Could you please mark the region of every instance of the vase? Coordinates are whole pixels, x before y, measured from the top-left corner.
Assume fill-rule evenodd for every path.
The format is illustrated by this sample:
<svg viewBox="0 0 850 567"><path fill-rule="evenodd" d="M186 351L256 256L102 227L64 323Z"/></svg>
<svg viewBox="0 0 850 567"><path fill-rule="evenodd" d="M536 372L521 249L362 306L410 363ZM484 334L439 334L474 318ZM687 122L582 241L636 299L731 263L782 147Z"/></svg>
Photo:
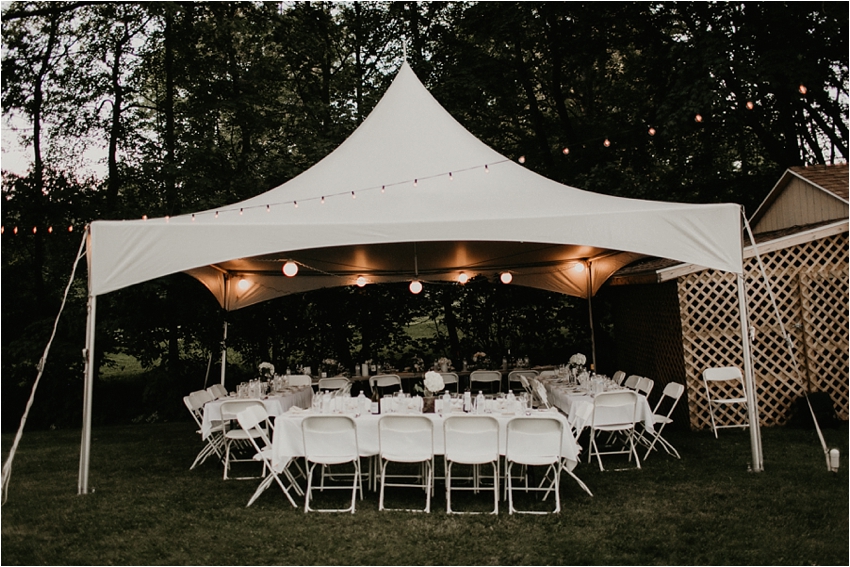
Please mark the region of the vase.
<svg viewBox="0 0 850 567"><path fill-rule="evenodd" d="M435 401L436 397L432 395L423 396L423 413L435 413Z"/></svg>
<svg viewBox="0 0 850 567"><path fill-rule="evenodd" d="M448 371L448 364L446 363L441 363L440 367L442 373L447 373Z"/></svg>

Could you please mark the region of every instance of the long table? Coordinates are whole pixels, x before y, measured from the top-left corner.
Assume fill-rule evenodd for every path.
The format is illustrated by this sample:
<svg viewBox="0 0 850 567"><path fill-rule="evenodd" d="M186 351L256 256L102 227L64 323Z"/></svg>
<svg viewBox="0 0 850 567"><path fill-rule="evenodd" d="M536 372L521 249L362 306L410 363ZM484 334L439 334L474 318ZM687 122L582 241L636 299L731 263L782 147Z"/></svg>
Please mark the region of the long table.
<svg viewBox="0 0 850 567"><path fill-rule="evenodd" d="M279 415L275 420L275 428L273 438L273 463L276 468L290 459L304 456L303 436L301 426L305 417L318 414L311 410L306 411L292 411ZM345 414L354 418L356 424L358 445L362 455L378 454L379 448L378 423L382 415L366 414ZM566 460L567 468L571 471L579 461L580 448L576 442L566 417L555 410L532 411L530 417L552 417L562 422L563 430L561 456ZM464 413L428 413L422 414L434 423L434 455L444 455L445 445L443 430L444 422L449 416L466 415ZM500 428L499 438L501 455L505 455L506 443L506 428L509 420L518 416L493 413L485 415L493 417L498 421Z"/></svg>
<svg viewBox="0 0 850 567"><path fill-rule="evenodd" d="M594 403L594 394L582 388L560 382L556 379L544 379L540 379L546 389L550 404L556 407L565 413L570 422L579 431L585 426L591 424L593 419L592 410ZM645 396L639 394L635 417L635 422L643 422L644 427L650 432L654 431L652 410ZM614 423L620 423L630 420L631 416L625 415L619 416L608 413L608 422L598 424L603 425ZM588 416L586 422L581 416ZM587 411L588 404L591 408ZM582 411L584 405L586 411Z"/></svg>
<svg viewBox="0 0 850 567"><path fill-rule="evenodd" d="M261 399L269 415L275 417L285 413L293 407L297 407L306 409L311 407L313 396L313 389L309 386L300 386L298 387L286 387L283 391L272 394ZM247 399L230 396L207 402L204 407L202 426L202 436L205 440L211 432L213 423L221 420L221 406L223 402Z"/></svg>

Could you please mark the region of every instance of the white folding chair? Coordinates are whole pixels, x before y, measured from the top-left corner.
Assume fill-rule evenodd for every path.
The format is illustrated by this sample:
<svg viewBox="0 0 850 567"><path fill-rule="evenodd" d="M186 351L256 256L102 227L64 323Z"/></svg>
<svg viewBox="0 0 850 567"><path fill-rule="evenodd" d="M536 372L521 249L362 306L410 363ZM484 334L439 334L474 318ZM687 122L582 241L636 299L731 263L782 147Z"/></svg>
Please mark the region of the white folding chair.
<svg viewBox="0 0 850 567"><path fill-rule="evenodd" d="M520 377L524 375L528 378L537 378L540 374L534 370L513 370L508 375L508 390L511 391L523 390L524 388L522 381Z"/></svg>
<svg viewBox="0 0 850 567"><path fill-rule="evenodd" d="M627 377L624 384L623 384L625 388L632 390L636 390L641 377L636 375L631 375Z"/></svg>
<svg viewBox="0 0 850 567"><path fill-rule="evenodd" d="M306 417L302 423L302 428L305 457L307 464L307 487L305 495L304 511L335 512L347 512L354 513L358 487L362 491L360 472L360 459L355 422L351 417L340 415L318 415ZM314 489L313 484L314 470L317 465L328 466L344 465L349 463L353 466L351 502L349 508L337 509L324 508L320 509L311 507L312 494ZM323 477L321 490L348 490L349 486L325 486Z"/></svg>
<svg viewBox="0 0 850 567"><path fill-rule="evenodd" d="M289 375L287 378L287 384L290 386L312 386L312 377L308 375L301 374L297 375Z"/></svg>
<svg viewBox="0 0 850 567"><path fill-rule="evenodd" d="M494 508L491 514L498 514L499 490L499 463L500 459L499 446L499 424L495 418L488 416L453 416L447 418L444 423L445 475L447 513L478 513L476 512L460 512L452 509L451 500L452 491L473 491L477 493L481 490L479 481L478 466L491 464L493 470L493 480ZM473 467L473 486L452 488L452 468L454 464L468 465Z"/></svg>
<svg viewBox="0 0 850 567"><path fill-rule="evenodd" d="M379 419L379 453L381 461L381 484L379 500L379 511L391 509L385 507L385 487L414 487L424 489L426 494L425 509L395 509L395 511L430 512L431 495L433 484L433 423L428 417L417 415L385 415ZM387 481L387 470L390 462L411 464L420 463L424 469L423 474L409 475L392 474L392 478L415 478L419 482L411 483L392 483Z"/></svg>
<svg viewBox="0 0 850 567"><path fill-rule="evenodd" d="M705 369L702 375L709 407L712 429L717 439L719 428L748 428L748 422L736 423L732 420L739 419L742 415L746 420L747 412L747 402L745 386L741 370L736 367L720 367ZM715 415L717 411L722 409L724 424L718 425L721 415Z"/></svg>
<svg viewBox="0 0 850 567"><path fill-rule="evenodd" d="M318 389L320 392L325 391L332 391L344 389L345 387L350 386L350 380L345 377L331 377L327 378L320 378L318 382Z"/></svg>
<svg viewBox="0 0 850 567"><path fill-rule="evenodd" d="M229 396L225 387L221 383L216 383L206 389L213 397L213 399L218 399Z"/></svg>
<svg viewBox="0 0 850 567"><path fill-rule="evenodd" d="M225 429L224 434L224 465L223 480L233 479L241 480L261 478L257 476L250 476L230 477L231 464L241 462L254 462L253 456L243 457L236 454L238 450L250 446L249 439L260 435L255 431L238 428L237 414L249 408L258 406L266 410L261 400L252 399L235 399L222 402L220 410Z"/></svg>
<svg viewBox="0 0 850 567"><path fill-rule="evenodd" d="M506 429L506 473L509 513L545 514L549 511L517 510L514 505L513 479L511 473L512 465L518 464L524 467L547 467L544 476L544 485L551 475L551 481L547 486L529 487L526 479L525 492L538 491L547 494L554 489L555 497L555 505L551 513L560 513L560 496L561 450L563 431L562 422L553 417L517 417L508 421Z"/></svg>
<svg viewBox="0 0 850 567"><path fill-rule="evenodd" d="M622 386L624 381L626 377L626 375L624 371L619 370L614 373L614 374L611 380L619 386Z"/></svg>
<svg viewBox="0 0 850 567"><path fill-rule="evenodd" d="M469 378L470 382L470 389L474 391L475 390L474 383L482 384L486 384L488 389L492 394L493 384L496 384L496 392L501 392L501 387L502 375L500 371L484 370L476 370L471 373Z"/></svg>
<svg viewBox="0 0 850 567"><path fill-rule="evenodd" d="M685 389L683 384L670 382L665 387L660 398L653 411L652 422L655 430L651 433L645 431L639 438L648 448L643 460L646 460L657 443L665 449L667 453L677 458L681 458L676 449L665 439L661 435L662 430L668 423L672 423L671 416L675 408ZM665 415L659 412L666 399L670 399L669 408Z"/></svg>
<svg viewBox="0 0 850 567"><path fill-rule="evenodd" d="M223 459L223 426L220 421L213 425L210 433L204 442L204 446L197 455L190 467L190 471L207 460L211 455L215 454L219 459ZM193 392L183 398L185 405L190 412L198 427L197 433L202 436L203 408L204 404L212 399L210 394L204 390Z"/></svg>
<svg viewBox="0 0 850 567"><path fill-rule="evenodd" d="M289 491L290 487L299 495L304 495L288 468L294 462L290 458L275 468L272 456L272 444L265 432L270 426L267 412L264 406L251 406L237 414L237 420L241 428L250 433L248 439L256 451L254 459L262 462L264 466L264 472L269 471L263 479L247 503L246 507L251 506L256 499L274 482L278 484L293 507L298 507ZM285 476L289 486L285 486L279 475Z"/></svg>
<svg viewBox="0 0 850 567"><path fill-rule="evenodd" d="M401 379L398 375L392 374L384 374L370 377L369 380L370 390L374 390L377 388L380 395L383 396L385 393L393 393L397 386L397 391L403 391ZM389 392L384 391L390 388Z"/></svg>
<svg viewBox="0 0 850 567"><path fill-rule="evenodd" d="M637 468L641 468L635 445L635 434L636 412L639 393L632 391L599 392L594 399L594 409L591 422L590 439L590 449L588 453L588 463L596 455L600 470L604 470L601 455L625 454L629 455L629 461L634 456ZM622 449L614 449L607 451L600 451L596 442L596 435L598 431L623 433L622 441L623 445Z"/></svg>
<svg viewBox="0 0 850 567"><path fill-rule="evenodd" d="M644 377L640 377L637 385L635 389L637 392L642 394L648 398L654 386L654 380Z"/></svg>
<svg viewBox="0 0 850 567"><path fill-rule="evenodd" d="M457 374L453 372L440 372L447 390L449 385L454 384L454 389L456 393L459 392L459 378Z"/></svg>

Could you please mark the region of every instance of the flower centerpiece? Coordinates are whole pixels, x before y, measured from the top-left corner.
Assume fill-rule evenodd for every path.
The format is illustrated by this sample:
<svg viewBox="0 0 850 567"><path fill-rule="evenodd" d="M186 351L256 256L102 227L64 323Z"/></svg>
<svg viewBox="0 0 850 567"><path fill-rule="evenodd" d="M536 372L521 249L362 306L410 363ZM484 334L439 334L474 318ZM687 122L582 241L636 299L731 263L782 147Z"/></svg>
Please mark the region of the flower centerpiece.
<svg viewBox="0 0 850 567"><path fill-rule="evenodd" d="M414 389L423 393L423 413L434 413L434 395L445 387L445 383L441 374L434 371L427 371L424 376L422 388L417 384Z"/></svg>
<svg viewBox="0 0 850 567"><path fill-rule="evenodd" d="M446 357L441 357L436 361L435 368L439 369L440 372L447 372L451 369L452 365L452 361Z"/></svg>
<svg viewBox="0 0 850 567"><path fill-rule="evenodd" d="M321 377L331 377L336 376L341 374L342 370L341 370L338 362L334 359L330 358L322 359L320 366Z"/></svg>
<svg viewBox="0 0 850 567"><path fill-rule="evenodd" d="M268 362L263 362L259 365L258 369L260 377L265 380L268 380L274 377L275 373L275 369L274 365Z"/></svg>
<svg viewBox="0 0 850 567"><path fill-rule="evenodd" d="M586 355L578 353L570 357L569 362L569 366L571 378L576 379L581 379L580 382L587 378L588 374L585 365L587 362Z"/></svg>
<svg viewBox="0 0 850 567"><path fill-rule="evenodd" d="M489 365L489 358L486 353L480 351L473 354L472 358L473 366L477 368L487 368Z"/></svg>

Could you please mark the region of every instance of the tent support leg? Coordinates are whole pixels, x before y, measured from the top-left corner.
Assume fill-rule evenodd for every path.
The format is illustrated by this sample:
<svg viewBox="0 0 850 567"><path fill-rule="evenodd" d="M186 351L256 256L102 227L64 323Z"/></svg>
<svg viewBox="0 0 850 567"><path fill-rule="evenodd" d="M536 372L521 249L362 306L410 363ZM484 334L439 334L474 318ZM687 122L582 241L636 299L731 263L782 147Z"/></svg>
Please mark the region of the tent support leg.
<svg viewBox="0 0 850 567"><path fill-rule="evenodd" d="M226 344L228 327L228 322L225 320L223 324L223 338L221 344L221 374L220 381L222 386L226 385L225 384L226 372L227 350Z"/></svg>
<svg viewBox="0 0 850 567"><path fill-rule="evenodd" d="M79 472L78 491L80 495L89 493L89 475L91 440L92 406L92 395L95 365L94 351L95 345L96 305L96 296L89 295L88 302L87 325L86 329L85 366L82 433Z"/></svg>
<svg viewBox="0 0 850 567"><path fill-rule="evenodd" d="M744 274L737 274L737 281L741 334L744 360L745 388L745 395L747 399L747 407L752 456L751 471L756 472L763 472L763 460L755 380L753 370L748 318L748 312L745 281Z"/></svg>
<svg viewBox="0 0 850 567"><path fill-rule="evenodd" d="M592 284L591 263L590 261L586 262L587 284L587 296L589 319L591 334L591 367L593 371L598 371L596 356L595 325L594 327L592 304L593 288Z"/></svg>

